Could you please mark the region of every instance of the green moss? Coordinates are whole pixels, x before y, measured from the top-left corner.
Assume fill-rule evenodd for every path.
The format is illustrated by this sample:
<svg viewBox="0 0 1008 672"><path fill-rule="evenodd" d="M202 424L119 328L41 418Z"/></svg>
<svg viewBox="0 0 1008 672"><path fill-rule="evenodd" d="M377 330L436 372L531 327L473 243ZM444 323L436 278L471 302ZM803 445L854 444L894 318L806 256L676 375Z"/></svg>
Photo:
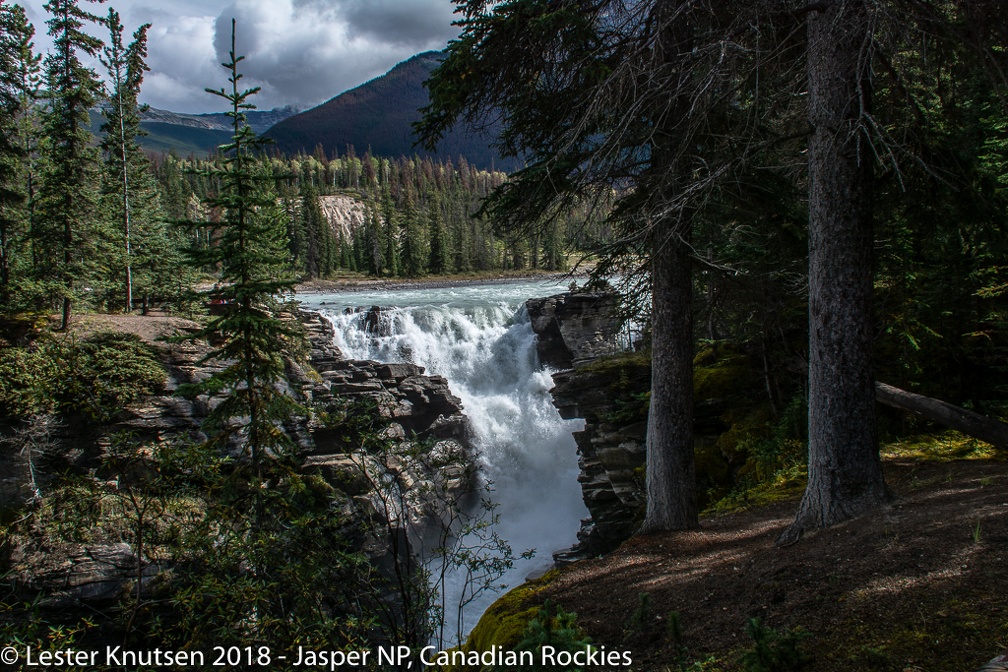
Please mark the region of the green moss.
<svg viewBox="0 0 1008 672"><path fill-rule="evenodd" d="M746 441L756 438L769 438L773 416L768 404L748 409L734 407L730 408L721 417L729 427L717 439L717 447L724 455L733 455L739 451Z"/></svg>
<svg viewBox="0 0 1008 672"><path fill-rule="evenodd" d="M992 445L950 430L939 434L924 434L904 439L898 439L884 444L879 448L883 458L913 459L924 461L946 462L960 460L1003 460L1008 458L1004 453L999 453Z"/></svg>
<svg viewBox="0 0 1008 672"><path fill-rule="evenodd" d="M694 366L694 394L696 399L713 399L725 397L737 394L747 394L753 382L754 375L749 358L743 355L731 355L718 360L710 366Z"/></svg>
<svg viewBox="0 0 1008 672"><path fill-rule="evenodd" d="M600 375L617 379L622 372L629 376L632 373L650 372L651 364L651 351L641 351L639 352L627 352L605 357L600 357L579 368L579 372L594 375Z"/></svg>
<svg viewBox="0 0 1008 672"><path fill-rule="evenodd" d="M541 604L537 597L547 586L559 576L559 570L552 570L541 577L527 582L504 594L487 609L471 632L464 646L465 651L487 651L494 645L510 650L517 646L522 640L526 627L538 615Z"/></svg>
<svg viewBox="0 0 1008 672"><path fill-rule="evenodd" d="M769 480L762 481L750 486L739 488L723 498L713 502L703 513L708 514L723 514L771 504L778 502L795 500L801 497L807 485L807 468L803 465L796 465L778 472Z"/></svg>

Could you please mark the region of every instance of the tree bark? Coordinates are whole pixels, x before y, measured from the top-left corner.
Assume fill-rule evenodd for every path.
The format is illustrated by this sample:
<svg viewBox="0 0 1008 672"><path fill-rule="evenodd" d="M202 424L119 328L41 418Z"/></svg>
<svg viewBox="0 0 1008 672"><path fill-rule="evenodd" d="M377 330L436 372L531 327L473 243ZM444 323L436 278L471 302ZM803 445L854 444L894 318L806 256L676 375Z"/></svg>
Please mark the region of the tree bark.
<svg viewBox="0 0 1008 672"><path fill-rule="evenodd" d="M871 31L866 0L833 0L821 3L826 9L808 14L808 106L812 133L809 143L809 482L794 522L777 543L794 543L805 530L829 526L869 512L887 502L888 492L883 479L877 445L871 332L872 256L873 239L871 189L872 167L867 138L861 122L870 105L870 53Z"/></svg>
<svg viewBox="0 0 1008 672"><path fill-rule="evenodd" d="M680 14L675 3L655 3L653 18L659 59L679 82L671 86L668 102L663 101L660 109L654 110L655 131L651 152L651 183L640 187L642 194L652 194L661 213L651 224L649 235L651 260L652 380L646 439L646 511L641 533L699 528L698 507L696 493L693 424L693 294L691 257L692 207L685 203L673 205L689 185L691 172L683 145L690 140L681 123L690 114L689 73L682 65L683 55L692 51L694 29L688 10Z"/></svg>
<svg viewBox="0 0 1008 672"><path fill-rule="evenodd" d="M653 235L652 264L652 381L646 440L646 477L647 507L642 532L698 528L699 524L696 492L693 427L693 335L691 271L687 245L674 233L659 229Z"/></svg>
<svg viewBox="0 0 1008 672"><path fill-rule="evenodd" d="M912 413L943 426L956 430L990 444L1002 450L1008 449L1008 424L983 415L940 400L909 392L881 382L876 382L876 398L879 403Z"/></svg>

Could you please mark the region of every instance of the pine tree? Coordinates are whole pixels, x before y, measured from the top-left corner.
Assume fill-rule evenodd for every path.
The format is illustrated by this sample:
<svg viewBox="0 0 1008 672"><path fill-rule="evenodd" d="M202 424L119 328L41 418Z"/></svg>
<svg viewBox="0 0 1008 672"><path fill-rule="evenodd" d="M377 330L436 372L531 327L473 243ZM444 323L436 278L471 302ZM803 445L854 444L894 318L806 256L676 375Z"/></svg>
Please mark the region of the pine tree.
<svg viewBox="0 0 1008 672"><path fill-rule="evenodd" d="M29 134L35 99L39 86L39 65L41 58L33 53L34 27L28 22L23 8L17 5L10 6L0 0L0 299L6 308L12 308L11 286L19 263L24 266L24 260L18 258L25 250L28 229L27 204L30 208L31 178L30 166L32 145Z"/></svg>
<svg viewBox="0 0 1008 672"><path fill-rule="evenodd" d="M328 253L328 249L326 236L328 228L320 206L318 193L313 185L309 183L302 182L302 189L300 215L304 232L305 239L303 244L304 254L304 273L309 278L315 278L325 274L326 258Z"/></svg>
<svg viewBox="0 0 1008 672"><path fill-rule="evenodd" d="M402 275L413 278L423 276L426 272L426 256L424 247L425 237L416 207L411 198L407 198L403 215L400 257Z"/></svg>
<svg viewBox="0 0 1008 672"><path fill-rule="evenodd" d="M123 307L126 312L132 311L134 289L133 264L135 231L146 226L151 218L155 195L155 188L149 170L149 164L136 139L144 133L140 125L141 108L138 99L145 72L149 70L146 64L148 23L135 30L133 42L125 48L122 39L123 29L119 15L114 9L110 9L106 21L110 34L109 44L105 47L101 61L107 71L112 89L104 113L106 120L101 129L104 134L101 145L105 155L105 182L103 190L108 206L105 210L116 224L117 239L121 240L121 255L124 278L124 296ZM153 252L148 245L147 252Z"/></svg>
<svg viewBox="0 0 1008 672"><path fill-rule="evenodd" d="M69 326L72 304L83 288L84 261L89 255L85 244L92 244L91 235L97 204L98 158L88 130L89 112L101 94L102 86L96 72L82 63L81 56L97 57L102 45L100 40L83 32L85 24L100 22L100 18L81 9L76 0L51 0L44 6L53 17L47 22L55 49L45 61L50 106L44 115L44 126L50 162L42 183L40 198L46 224L39 226L33 243L40 246L40 271L50 283L50 295L62 304L61 329Z"/></svg>
<svg viewBox="0 0 1008 672"><path fill-rule="evenodd" d="M285 380L284 347L296 341L300 333L277 318L280 297L291 289L294 281L287 276L284 214L274 189L277 176L255 154L265 143L248 127L245 111L255 107L248 101L260 88L240 89L238 65L244 58L235 53L234 21L228 63L230 89L206 90L230 103L229 115L233 131L232 141L221 147L221 165L211 168L206 175L220 180L220 194L207 200L207 205L222 212L221 222L203 224L215 230L216 245L203 250L194 250L193 261L197 267L220 266L220 285L206 294L223 308L194 338L217 337L223 342L206 357L226 364L224 369L196 387L194 391L227 391L226 399L209 413L204 426L210 436L208 447L222 449L231 442L239 443L255 477L261 477L264 459L293 449L293 443L281 425L300 407L279 390Z"/></svg>
<svg viewBox="0 0 1008 672"><path fill-rule="evenodd" d="M431 204L428 214L428 228L430 237L429 244L429 255L428 268L431 274L442 275L449 273L448 243L447 234L440 211L439 204Z"/></svg>

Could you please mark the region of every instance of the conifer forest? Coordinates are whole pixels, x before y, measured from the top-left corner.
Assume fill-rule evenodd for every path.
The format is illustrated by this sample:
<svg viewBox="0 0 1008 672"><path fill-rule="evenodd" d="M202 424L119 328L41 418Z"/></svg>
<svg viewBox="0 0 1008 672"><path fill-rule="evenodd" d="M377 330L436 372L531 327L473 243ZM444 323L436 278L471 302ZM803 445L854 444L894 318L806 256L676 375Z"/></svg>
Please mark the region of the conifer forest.
<svg viewBox="0 0 1008 672"><path fill-rule="evenodd" d="M1008 670L1008 25L1008 11L1000 0L450 0L453 35L438 52L347 92L328 112L288 123L289 135L332 139L326 118L363 133L383 108L382 148L404 139L395 156L350 143L285 153L248 122L266 92L251 82L240 18L216 18L217 80L204 82L207 109L223 108L227 140L207 155L146 147L157 25L131 25L103 0L48 0L42 9L0 0L0 655L6 669L258 669L613 670L709 672ZM332 17L364 9L331 0ZM427 102L411 116L399 108L420 95ZM540 509L508 528L511 514ZM572 492L572 505L543 504Z"/></svg>

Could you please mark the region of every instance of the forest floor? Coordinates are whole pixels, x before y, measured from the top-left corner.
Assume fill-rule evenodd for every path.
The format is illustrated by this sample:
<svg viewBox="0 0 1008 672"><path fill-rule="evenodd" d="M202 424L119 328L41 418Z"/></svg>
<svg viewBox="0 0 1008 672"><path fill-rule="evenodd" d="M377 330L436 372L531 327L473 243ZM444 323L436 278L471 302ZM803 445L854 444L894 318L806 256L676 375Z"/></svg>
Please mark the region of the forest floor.
<svg viewBox="0 0 1008 672"><path fill-rule="evenodd" d="M899 672L971 672L1008 646L1008 462L984 460L922 461L893 457L885 461L885 475L894 495L891 505L877 514L806 536L793 546L778 549L774 542L792 520L797 502L789 501L737 513L704 518L699 531L633 537L610 555L569 566L535 596L537 600L549 599L577 615L577 621L597 645L632 650L635 670L738 670L740 652L754 646L744 626L754 616L778 632L802 629L802 647L811 660L805 671L891 670ZM712 655L718 662L692 669L683 661L704 661ZM682 636L676 641L669 623L677 614ZM650 596L641 614L642 594Z"/></svg>
<svg viewBox="0 0 1008 672"><path fill-rule="evenodd" d="M153 310L150 315L143 315L138 312L127 314L107 314L89 313L75 315L71 323L71 329L74 334L81 336L104 331L118 332L135 334L149 344L157 344L166 338L181 332L198 329L200 325L196 322L182 317L169 315Z"/></svg>

